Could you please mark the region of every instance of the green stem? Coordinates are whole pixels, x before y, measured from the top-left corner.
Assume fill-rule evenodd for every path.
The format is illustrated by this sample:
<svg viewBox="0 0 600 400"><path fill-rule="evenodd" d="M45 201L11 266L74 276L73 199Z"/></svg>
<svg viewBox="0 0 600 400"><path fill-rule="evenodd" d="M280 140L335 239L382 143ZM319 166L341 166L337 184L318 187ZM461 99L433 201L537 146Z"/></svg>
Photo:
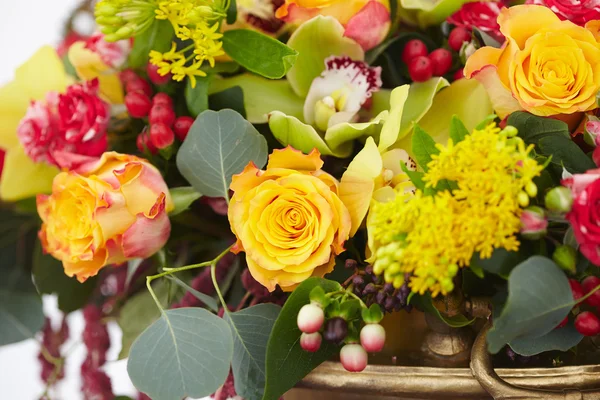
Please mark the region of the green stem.
<svg viewBox="0 0 600 400"><path fill-rule="evenodd" d="M222 294L219 287L216 277L216 266L219 260L229 253L233 245L228 248L216 258L212 261L211 268L211 278L216 292L223 307L225 312L229 314L229 310Z"/></svg>

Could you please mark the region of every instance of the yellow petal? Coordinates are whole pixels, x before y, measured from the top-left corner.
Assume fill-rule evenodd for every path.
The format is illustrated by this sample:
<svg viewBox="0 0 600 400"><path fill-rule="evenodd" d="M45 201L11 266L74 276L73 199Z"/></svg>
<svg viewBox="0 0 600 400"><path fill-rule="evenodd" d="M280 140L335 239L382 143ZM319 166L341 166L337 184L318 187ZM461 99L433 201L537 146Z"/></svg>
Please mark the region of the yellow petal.
<svg viewBox="0 0 600 400"><path fill-rule="evenodd" d="M23 88L16 80L0 88L0 119L2 122L0 125L0 148L7 150L17 146L19 143L17 136L17 128L21 120L24 116L29 105L30 101Z"/></svg>
<svg viewBox="0 0 600 400"><path fill-rule="evenodd" d="M57 168L48 165L44 163L34 163L25 153L21 145L11 149L6 155L3 172L0 182L0 199L7 201L15 201L35 196L40 193L50 193L52 189L52 180L59 172Z"/></svg>
<svg viewBox="0 0 600 400"><path fill-rule="evenodd" d="M45 98L46 94L50 91L64 92L68 84L67 76L65 72L64 67L55 50L50 46L44 46L37 51L28 61L16 70L15 79L22 86L24 91L30 99L41 100Z"/></svg>
<svg viewBox="0 0 600 400"><path fill-rule="evenodd" d="M278 149L273 151L269 158L267 169L280 168L290 169L300 171L310 171L310 172L319 170L323 165L323 161L321 160L319 151L314 149L307 156L300 151L289 146L284 149Z"/></svg>
<svg viewBox="0 0 600 400"><path fill-rule="evenodd" d="M552 10L544 6L530 5L519 5L508 8L503 8L498 18L498 22L500 26L500 30L509 40L513 39L520 49L524 48L527 39L545 27L560 20Z"/></svg>

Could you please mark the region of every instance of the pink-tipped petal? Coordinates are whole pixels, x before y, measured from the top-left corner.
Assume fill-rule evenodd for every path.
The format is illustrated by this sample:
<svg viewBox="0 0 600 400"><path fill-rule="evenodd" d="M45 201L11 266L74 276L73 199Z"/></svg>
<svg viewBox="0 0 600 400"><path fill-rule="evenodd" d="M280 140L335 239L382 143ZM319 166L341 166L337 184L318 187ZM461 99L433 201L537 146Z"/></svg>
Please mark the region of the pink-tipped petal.
<svg viewBox="0 0 600 400"><path fill-rule="evenodd" d="M384 40L388 33L391 25L390 12L384 5L377 1L373 0L368 3L356 14L346 24L344 36L348 37L356 41L366 51L371 49L377 46Z"/></svg>

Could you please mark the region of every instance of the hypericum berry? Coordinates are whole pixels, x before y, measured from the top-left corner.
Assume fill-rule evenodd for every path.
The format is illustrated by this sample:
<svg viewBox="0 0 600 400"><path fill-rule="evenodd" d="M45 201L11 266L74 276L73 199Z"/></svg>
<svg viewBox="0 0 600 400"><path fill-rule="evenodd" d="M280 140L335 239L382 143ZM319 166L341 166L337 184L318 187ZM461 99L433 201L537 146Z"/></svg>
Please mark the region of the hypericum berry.
<svg viewBox="0 0 600 400"><path fill-rule="evenodd" d="M588 311L584 311L578 315L575 319L575 326L578 332L585 336L594 336L600 334L600 321L596 315Z"/></svg>
<svg viewBox="0 0 600 400"><path fill-rule="evenodd" d="M178 117L175 121L173 125L173 129L176 135L179 140L184 141L191 127L194 122L194 118L187 116L181 116L183 117Z"/></svg>
<svg viewBox="0 0 600 400"><path fill-rule="evenodd" d="M164 93L160 92L162 93L157 93L152 99L152 106L160 104L170 107L168 108L173 108L173 100L168 94Z"/></svg>
<svg viewBox="0 0 600 400"><path fill-rule="evenodd" d="M324 339L330 342L335 343L340 343L346 338L348 331L348 325L345 319L339 317L335 317L327 321L325 325L325 329L323 335Z"/></svg>
<svg viewBox="0 0 600 400"><path fill-rule="evenodd" d="M409 75L414 82L424 82L430 79L433 75L433 63L428 57L424 56L420 56L411 60L408 66Z"/></svg>
<svg viewBox="0 0 600 400"><path fill-rule="evenodd" d="M151 125L161 123L167 126L171 127L176 119L176 115L172 108L163 104L157 104L151 107L149 114L149 121Z"/></svg>
<svg viewBox="0 0 600 400"><path fill-rule="evenodd" d="M560 186L552 189L546 194L545 199L545 205L547 209L553 212L558 213L567 213L571 210L573 203L573 197L570 189Z"/></svg>
<svg viewBox="0 0 600 400"><path fill-rule="evenodd" d="M568 321L569 321L569 317L568 316L564 318L555 328L556 329L562 328L567 325Z"/></svg>
<svg viewBox="0 0 600 400"><path fill-rule="evenodd" d="M324 320L324 313L322 308L315 304L311 303L303 306L300 310L297 317L297 323L298 327L302 332L311 334L320 330L323 324Z"/></svg>
<svg viewBox="0 0 600 400"><path fill-rule="evenodd" d="M446 49L440 48L430 53L428 57L433 63L433 72L434 76L442 76L448 73L452 65L452 53Z"/></svg>
<svg viewBox="0 0 600 400"><path fill-rule="evenodd" d="M136 144L138 149L143 153L147 150L152 154L157 154L158 150L151 141L147 132L141 132L136 139Z"/></svg>
<svg viewBox="0 0 600 400"><path fill-rule="evenodd" d="M464 42L469 42L471 39L471 35L470 31L465 28L461 27L457 27L451 31L448 39L448 43L450 48L458 52L461 48Z"/></svg>
<svg viewBox="0 0 600 400"><path fill-rule="evenodd" d="M341 349L340 354L340 360L343 366L347 371L352 372L359 372L363 371L366 367L368 362L368 354L362 346L358 344L347 344Z"/></svg>
<svg viewBox="0 0 600 400"><path fill-rule="evenodd" d="M569 283L571 288L574 300L577 301L584 295L584 291L581 284L576 280L574 279L569 279Z"/></svg>
<svg viewBox="0 0 600 400"><path fill-rule="evenodd" d="M418 39L413 39L406 43L402 53L402 60L408 65L412 59L421 56L427 56L428 50L424 42Z"/></svg>
<svg viewBox="0 0 600 400"><path fill-rule="evenodd" d="M577 250L572 247L568 245L559 245L555 250L552 256L553 261L562 269L572 274L576 274L577 254Z"/></svg>
<svg viewBox="0 0 600 400"><path fill-rule="evenodd" d="M386 333L384 328L379 324L366 324L362 329L360 333L360 341L362 346L367 352L372 353L380 352L383 348L385 343Z"/></svg>
<svg viewBox="0 0 600 400"><path fill-rule="evenodd" d="M525 238L531 240L537 240L545 236L547 232L548 221L546 216L546 212L543 208L536 206L531 206L523 210L520 218L521 222L520 234Z"/></svg>
<svg viewBox="0 0 600 400"><path fill-rule="evenodd" d="M318 331L313 333L302 333L300 340L300 344L303 350L310 352L314 352L318 351L321 345L322 339L321 335Z"/></svg>
<svg viewBox="0 0 600 400"><path fill-rule="evenodd" d="M464 76L464 72L462 68L461 68L454 73L453 78L455 81L461 79L462 79L466 76Z"/></svg>
<svg viewBox="0 0 600 400"><path fill-rule="evenodd" d="M157 123L150 126L150 140L154 146L158 149L163 149L173 144L174 140L174 133L170 127L162 123Z"/></svg>
<svg viewBox="0 0 600 400"><path fill-rule="evenodd" d="M152 106L150 98L142 92L129 92L125 97L125 104L128 112L131 117L138 118L143 118L147 116Z"/></svg>
<svg viewBox="0 0 600 400"><path fill-rule="evenodd" d="M141 78L137 77L136 79L132 79L127 82L125 86L126 93L130 93L138 91L143 93L147 95L145 96L151 97L153 93L152 87L151 87L150 83L145 80Z"/></svg>
<svg viewBox="0 0 600 400"><path fill-rule="evenodd" d="M582 287L583 293L587 295L589 293L597 287L600 286L600 278L593 276L589 276L582 281ZM600 290L598 290L586 298L585 302L594 307L600 307Z"/></svg>
<svg viewBox="0 0 600 400"><path fill-rule="evenodd" d="M172 76L170 72L166 75L161 75L158 71L159 67L151 63L148 63L146 69L147 74L150 81L156 85L162 85L168 83L171 79Z"/></svg>

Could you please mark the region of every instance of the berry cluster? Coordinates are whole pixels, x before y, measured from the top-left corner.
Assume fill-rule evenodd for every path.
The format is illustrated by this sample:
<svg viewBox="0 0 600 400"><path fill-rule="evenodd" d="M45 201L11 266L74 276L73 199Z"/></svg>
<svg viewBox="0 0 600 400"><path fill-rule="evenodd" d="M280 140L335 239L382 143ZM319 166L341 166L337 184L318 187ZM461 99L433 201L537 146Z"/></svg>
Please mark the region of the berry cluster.
<svg viewBox="0 0 600 400"><path fill-rule="evenodd" d="M570 284L574 300L577 301L587 295L590 294L583 302L579 302L577 306L578 309L585 304L591 307L591 311L582 311L577 313L574 322L575 327L579 333L585 336L595 336L600 334L600 320L597 313L600 312L600 290L594 291L600 284L600 278L593 276L588 276L580 282L574 279L569 279ZM561 328L567 325L570 316L567 316L556 328Z"/></svg>
<svg viewBox="0 0 600 400"><path fill-rule="evenodd" d="M418 39L414 39L407 42L402 53L402 60L407 64L410 77L414 82L424 82L435 76L442 76L449 72L453 64L452 54L449 50L441 48L434 50L430 54L424 42Z"/></svg>
<svg viewBox="0 0 600 400"><path fill-rule="evenodd" d="M130 116L134 118L147 118L150 128L137 136L137 148L142 152L148 151L153 154L172 145L176 137L183 142L194 120L191 116L177 116L174 110L172 98L167 94L161 92L154 94L151 84L131 70L125 70L120 74L127 93L125 97L125 105ZM154 75L148 67L148 75L154 83L160 82Z"/></svg>
<svg viewBox="0 0 600 400"><path fill-rule="evenodd" d="M82 388L83 396L85 400L107 400L114 399L114 395L112 391L112 386L110 378L100 369L106 363L106 353L110 346L110 340L107 328L105 324L102 320L103 314L100 308L94 305L88 305L83 310L83 314L85 325L82 335L83 342L87 350L86 358L81 366Z"/></svg>
<svg viewBox="0 0 600 400"><path fill-rule="evenodd" d="M56 331L52 328L50 319L46 318L42 331L42 341L41 345L43 348L38 355L38 359L41 364L41 378L47 385L52 386L58 381L64 378L64 370L62 364L55 361L61 359L60 348L69 337L69 329L65 318L63 317L60 328ZM54 358L53 361L50 357Z"/></svg>
<svg viewBox="0 0 600 400"><path fill-rule="evenodd" d="M299 311L297 318L297 325L301 332L300 345L305 351L312 352L318 351L323 340L339 345L344 344L340 352L340 361L346 370L352 372L360 372L366 368L368 361L368 352L373 353L379 352L383 349L385 342L385 330L379 323L383 317L383 313L378 305L374 304L368 308L363 303L356 299L348 299L350 293L345 290L325 294L321 287L315 287L310 294L310 303L303 306Z"/></svg>

